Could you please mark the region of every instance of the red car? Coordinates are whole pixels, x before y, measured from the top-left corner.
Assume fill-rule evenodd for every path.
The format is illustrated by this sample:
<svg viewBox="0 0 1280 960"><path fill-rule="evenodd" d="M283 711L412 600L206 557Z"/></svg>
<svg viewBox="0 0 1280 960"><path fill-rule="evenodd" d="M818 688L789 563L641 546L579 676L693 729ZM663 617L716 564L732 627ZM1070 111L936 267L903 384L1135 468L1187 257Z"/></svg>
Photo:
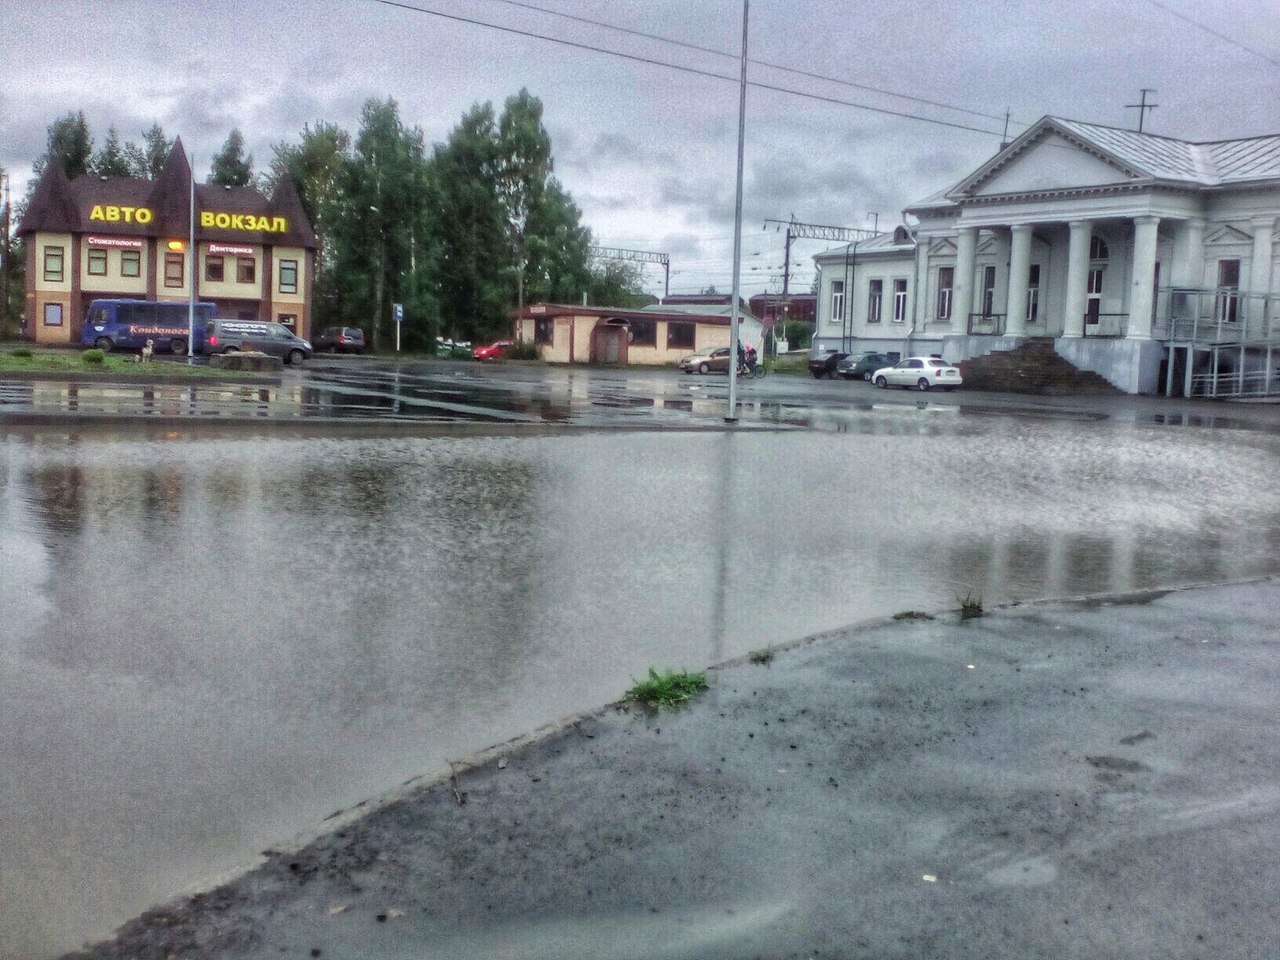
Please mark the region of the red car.
<svg viewBox="0 0 1280 960"><path fill-rule="evenodd" d="M500 340L491 344L478 347L473 350L473 358L479 360L494 360L501 359L505 356L506 352L512 345L512 341L508 340Z"/></svg>

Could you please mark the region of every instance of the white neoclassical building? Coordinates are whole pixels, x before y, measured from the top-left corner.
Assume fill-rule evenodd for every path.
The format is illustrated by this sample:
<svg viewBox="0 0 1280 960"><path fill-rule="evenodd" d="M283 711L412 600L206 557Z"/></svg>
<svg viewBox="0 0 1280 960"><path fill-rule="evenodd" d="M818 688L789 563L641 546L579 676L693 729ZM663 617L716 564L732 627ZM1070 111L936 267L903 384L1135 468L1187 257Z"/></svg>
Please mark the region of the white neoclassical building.
<svg viewBox="0 0 1280 960"><path fill-rule="evenodd" d="M1082 369L1096 371L1125 392L1215 396L1280 392L1273 354L1280 345L1280 271L1275 240L1280 207L1280 134L1202 144L1046 116L958 184L905 210L908 227L816 256L821 292L815 342L819 349L878 349L940 354L954 362L1015 346L1031 338L1052 338L1056 351Z"/></svg>

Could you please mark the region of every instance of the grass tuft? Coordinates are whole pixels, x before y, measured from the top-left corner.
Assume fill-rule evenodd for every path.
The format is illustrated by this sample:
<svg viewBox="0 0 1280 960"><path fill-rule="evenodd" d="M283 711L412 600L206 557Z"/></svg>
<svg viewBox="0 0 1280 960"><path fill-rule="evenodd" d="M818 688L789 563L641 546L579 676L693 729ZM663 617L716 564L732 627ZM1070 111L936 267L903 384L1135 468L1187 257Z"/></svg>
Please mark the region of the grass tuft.
<svg viewBox="0 0 1280 960"><path fill-rule="evenodd" d="M30 348L24 346L20 346L10 350L10 356L17 358L24 359L32 357L32 352Z"/></svg>
<svg viewBox="0 0 1280 960"><path fill-rule="evenodd" d="M894 614L892 619L896 621L930 621L935 619L934 616L925 612L910 610Z"/></svg>
<svg viewBox="0 0 1280 960"><path fill-rule="evenodd" d="M961 605L960 610L961 620L966 619L982 617L984 613L981 595L975 597L973 594L966 594L963 598L957 597Z"/></svg>
<svg viewBox="0 0 1280 960"><path fill-rule="evenodd" d="M625 699L656 708L680 706L708 688L708 684L704 673L695 673L668 671L660 676L653 668L649 668L649 679L639 682L626 692Z"/></svg>
<svg viewBox="0 0 1280 960"><path fill-rule="evenodd" d="M774 651L770 648L756 650L751 652L748 657L749 661L754 664L767 665L772 662L775 656Z"/></svg>
<svg viewBox="0 0 1280 960"><path fill-rule="evenodd" d="M100 366L104 364L106 357L105 352L101 349L93 348L84 351L82 354L83 361L88 364Z"/></svg>

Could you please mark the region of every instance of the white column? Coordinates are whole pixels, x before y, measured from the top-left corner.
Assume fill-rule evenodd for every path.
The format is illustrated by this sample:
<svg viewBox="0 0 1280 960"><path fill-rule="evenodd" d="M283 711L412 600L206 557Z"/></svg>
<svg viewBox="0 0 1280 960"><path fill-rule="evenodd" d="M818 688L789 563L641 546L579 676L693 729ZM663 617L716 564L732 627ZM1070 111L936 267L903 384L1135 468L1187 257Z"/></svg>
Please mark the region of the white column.
<svg viewBox="0 0 1280 960"><path fill-rule="evenodd" d="M1175 254L1169 283L1174 287L1198 289L1202 286L1204 269L1204 240L1207 224L1205 220L1198 217L1186 220L1175 236L1174 244Z"/></svg>
<svg viewBox="0 0 1280 960"><path fill-rule="evenodd" d="M959 229L957 241L957 260L953 286L952 315L950 333L954 335L964 335L968 333L969 315L972 309L974 277L978 229L974 227L963 227Z"/></svg>
<svg viewBox="0 0 1280 960"><path fill-rule="evenodd" d="M1159 218L1154 216L1141 216L1134 218L1135 228L1131 280L1130 304L1128 322L1128 337L1132 339L1150 339L1152 327L1154 300L1154 276Z"/></svg>
<svg viewBox="0 0 1280 960"><path fill-rule="evenodd" d="M1068 256L1067 282L1064 305L1063 337L1078 337L1084 336L1084 316L1087 292L1090 244L1092 233L1091 220L1069 222L1070 234Z"/></svg>
<svg viewBox="0 0 1280 960"><path fill-rule="evenodd" d="M1009 277L1008 281L1006 334L1010 336L1025 336L1032 230L1032 224L1018 224L1011 227L1011 239Z"/></svg>
<svg viewBox="0 0 1280 960"><path fill-rule="evenodd" d="M1276 217L1258 217L1251 220L1254 231L1249 293L1259 295L1264 295L1270 292L1273 249L1273 235L1276 224Z"/></svg>

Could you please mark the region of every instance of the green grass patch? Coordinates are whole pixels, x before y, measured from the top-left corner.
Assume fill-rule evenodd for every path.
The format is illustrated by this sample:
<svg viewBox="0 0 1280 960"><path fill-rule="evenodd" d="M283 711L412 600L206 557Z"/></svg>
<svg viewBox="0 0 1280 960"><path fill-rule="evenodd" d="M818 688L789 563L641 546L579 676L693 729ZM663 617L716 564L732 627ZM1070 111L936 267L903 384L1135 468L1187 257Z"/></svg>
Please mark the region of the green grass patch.
<svg viewBox="0 0 1280 960"><path fill-rule="evenodd" d="M894 614L892 619L896 621L930 621L936 618L932 615L924 612L911 610Z"/></svg>
<svg viewBox="0 0 1280 960"><path fill-rule="evenodd" d="M679 706L707 689L708 685L705 673L694 673L669 671L661 675L650 667L648 679L640 682L627 691L625 699L656 708Z"/></svg>
<svg viewBox="0 0 1280 960"><path fill-rule="evenodd" d="M204 366L189 366L185 363L155 362L144 364L136 362L136 354L106 354L98 349L91 349L78 353L55 351L33 353L29 348L20 347L0 354L0 374L46 373L71 375L88 372L126 374L131 378L145 377L149 379L193 378L231 380L244 380L244 373L237 371L226 371Z"/></svg>
<svg viewBox="0 0 1280 960"><path fill-rule="evenodd" d="M805 353L801 355L788 355L770 359L767 363L767 367L770 373L788 375L809 375L808 366L809 354Z"/></svg>

